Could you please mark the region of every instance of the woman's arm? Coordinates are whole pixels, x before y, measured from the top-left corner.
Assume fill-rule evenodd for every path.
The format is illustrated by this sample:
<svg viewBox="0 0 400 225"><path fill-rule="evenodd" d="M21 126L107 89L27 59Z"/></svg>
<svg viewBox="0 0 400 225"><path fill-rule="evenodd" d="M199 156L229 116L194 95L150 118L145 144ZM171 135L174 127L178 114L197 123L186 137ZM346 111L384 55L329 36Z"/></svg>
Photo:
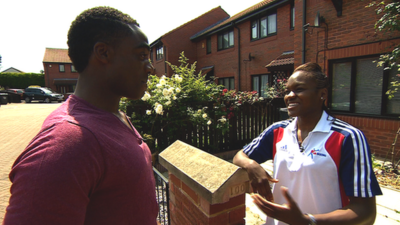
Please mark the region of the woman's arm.
<svg viewBox="0 0 400 225"><path fill-rule="evenodd" d="M251 159L241 150L235 156L233 160L234 164L241 167L247 171L254 193L258 193L266 199L273 202L273 197L269 183L270 181L275 183L279 181L272 178L264 168L259 164L255 161Z"/></svg>
<svg viewBox="0 0 400 225"><path fill-rule="evenodd" d="M331 225L335 224L346 225L355 225L359 224L366 225L374 223L376 215L376 206L375 197L368 198L354 197L350 197L350 203L346 207L324 214L311 215L315 218L317 225ZM308 212L303 212L298 208L297 203L293 200L288 191L287 188L282 187L282 191L288 203L285 205L280 205L266 200L258 195L253 195L254 203L268 216L292 225L307 225L312 224L308 215L304 214Z"/></svg>

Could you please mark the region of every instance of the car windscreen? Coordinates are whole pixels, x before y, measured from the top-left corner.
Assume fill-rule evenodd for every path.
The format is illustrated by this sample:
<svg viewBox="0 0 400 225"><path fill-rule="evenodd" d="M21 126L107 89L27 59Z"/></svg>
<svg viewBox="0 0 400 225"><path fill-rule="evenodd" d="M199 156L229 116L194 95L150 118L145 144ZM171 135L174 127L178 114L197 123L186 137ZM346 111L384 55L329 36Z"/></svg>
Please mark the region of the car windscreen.
<svg viewBox="0 0 400 225"><path fill-rule="evenodd" d="M50 90L46 89L42 89L42 91L43 91L47 94L51 94L54 93Z"/></svg>

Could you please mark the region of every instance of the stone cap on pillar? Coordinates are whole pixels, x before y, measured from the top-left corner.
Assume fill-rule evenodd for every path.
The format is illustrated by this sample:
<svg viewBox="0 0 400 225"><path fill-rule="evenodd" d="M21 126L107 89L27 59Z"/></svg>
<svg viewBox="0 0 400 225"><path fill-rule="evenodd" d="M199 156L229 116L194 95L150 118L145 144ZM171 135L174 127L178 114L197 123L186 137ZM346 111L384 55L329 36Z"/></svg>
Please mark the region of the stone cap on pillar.
<svg viewBox="0 0 400 225"><path fill-rule="evenodd" d="M178 140L159 154L159 162L172 174L181 180L199 195L208 201L212 204L217 204L227 202L232 197L249 192L249 179L246 171L235 165Z"/></svg>

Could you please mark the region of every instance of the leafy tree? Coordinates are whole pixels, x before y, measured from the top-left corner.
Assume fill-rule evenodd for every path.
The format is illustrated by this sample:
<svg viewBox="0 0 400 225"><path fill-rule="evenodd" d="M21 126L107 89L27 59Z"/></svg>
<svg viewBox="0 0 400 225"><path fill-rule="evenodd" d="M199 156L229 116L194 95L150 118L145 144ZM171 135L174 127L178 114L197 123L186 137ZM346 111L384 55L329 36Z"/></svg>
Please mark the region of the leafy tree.
<svg viewBox="0 0 400 225"><path fill-rule="evenodd" d="M375 10L378 15L382 15L379 20L375 24L375 28L377 32L400 32L400 2L397 0L393 0L389 1L373 1L365 7L375 7ZM396 77L398 78L392 81L390 87L386 93L389 99L392 99L400 86L400 44L397 44L390 53L381 55L378 62L378 66L387 66L383 69L397 69L398 73ZM398 153L395 153L395 148L398 137L400 133L400 127L396 133L394 141L385 158L385 160L382 166L384 165L389 154L391 154L392 162L392 171L398 173L397 167L399 166L400 160L395 163L395 157Z"/></svg>
<svg viewBox="0 0 400 225"><path fill-rule="evenodd" d="M382 15L379 20L375 24L375 29L379 32L400 32L400 2L398 1L382 1L373 1L365 7L375 7L375 10L378 15ZM388 69L397 68L398 73L397 76L398 79L391 82L391 85L386 93L389 99L393 98L395 93L397 92L400 85L399 79L400 77L400 62L399 64L400 56L400 44L393 47L395 48L391 52L387 54L381 55L378 62L378 66L386 66L384 70Z"/></svg>

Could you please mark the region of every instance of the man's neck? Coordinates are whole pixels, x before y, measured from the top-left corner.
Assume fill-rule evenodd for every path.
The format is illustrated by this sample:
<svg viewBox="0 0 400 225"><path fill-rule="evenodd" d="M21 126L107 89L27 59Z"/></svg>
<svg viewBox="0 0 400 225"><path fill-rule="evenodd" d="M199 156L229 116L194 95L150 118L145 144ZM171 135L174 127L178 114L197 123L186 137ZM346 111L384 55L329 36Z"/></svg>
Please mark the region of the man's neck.
<svg viewBox="0 0 400 225"><path fill-rule="evenodd" d="M88 79L83 76L78 77L78 82L74 94L78 97L83 99L92 105L102 110L107 111L116 115L119 115L119 107L120 97L113 94L107 91L107 89L102 87L102 85L93 80L95 79Z"/></svg>

